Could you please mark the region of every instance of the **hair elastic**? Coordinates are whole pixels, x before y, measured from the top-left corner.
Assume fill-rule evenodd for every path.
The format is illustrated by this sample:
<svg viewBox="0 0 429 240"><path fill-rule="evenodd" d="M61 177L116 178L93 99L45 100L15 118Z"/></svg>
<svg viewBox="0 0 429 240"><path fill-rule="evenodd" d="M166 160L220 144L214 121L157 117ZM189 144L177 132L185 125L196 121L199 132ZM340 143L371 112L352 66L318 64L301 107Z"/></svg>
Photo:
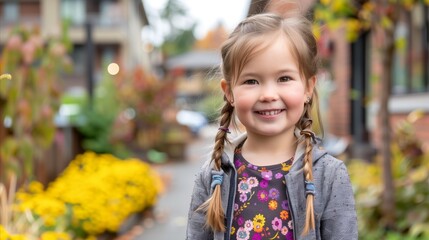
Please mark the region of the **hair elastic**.
<svg viewBox="0 0 429 240"><path fill-rule="evenodd" d="M214 189L217 185L221 185L223 181L223 171L220 171L212 170L212 175L211 188Z"/></svg>
<svg viewBox="0 0 429 240"><path fill-rule="evenodd" d="M305 135L311 137L311 138L314 144L315 142L316 144L316 138L315 134L311 131L307 130L301 130L300 134L303 135Z"/></svg>
<svg viewBox="0 0 429 240"><path fill-rule="evenodd" d="M218 130L224 131L226 133L232 133L228 130L230 129L226 127L219 127Z"/></svg>
<svg viewBox="0 0 429 240"><path fill-rule="evenodd" d="M306 196L310 194L314 196L315 194L315 186L313 182L311 181L305 181L305 190Z"/></svg>

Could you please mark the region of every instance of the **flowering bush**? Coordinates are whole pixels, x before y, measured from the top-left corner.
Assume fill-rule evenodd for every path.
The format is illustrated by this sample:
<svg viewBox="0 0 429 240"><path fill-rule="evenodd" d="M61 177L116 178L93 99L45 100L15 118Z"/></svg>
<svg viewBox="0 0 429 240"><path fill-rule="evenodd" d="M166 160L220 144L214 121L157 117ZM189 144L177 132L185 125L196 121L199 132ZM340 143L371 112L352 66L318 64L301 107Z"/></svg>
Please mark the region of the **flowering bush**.
<svg viewBox="0 0 429 240"><path fill-rule="evenodd" d="M382 213L382 209L385 203L382 198L384 189L383 182L383 171L380 156L377 156L375 162L370 163L359 160L351 161L348 167L350 175L354 188L359 225L359 238L367 240L378 239L394 240L399 239L414 240L429 239L429 152L423 152L421 141L416 136L414 127L414 123L421 118L425 114L420 110L416 110L408 114L407 118L397 123L394 129L394 141L391 145L392 157L392 172L394 183L395 205L394 213L396 218L396 226L386 229Z"/></svg>
<svg viewBox="0 0 429 240"><path fill-rule="evenodd" d="M54 139L56 128L54 122L55 114L59 108L61 92L61 74L72 69L71 59L68 53L71 47L67 32L67 28L65 27L62 35L54 38L43 39L39 28L30 29L17 26L10 33L0 53L0 176L0 181L7 182L11 175L17 175L19 184L33 177L33 166L35 161L41 159L44 155L44 151L50 147Z"/></svg>
<svg viewBox="0 0 429 240"><path fill-rule="evenodd" d="M397 222L396 229L389 231L383 228L383 221L381 214L383 188L382 183L382 171L378 163L366 163L362 161L354 161L348 166L352 182L353 182L359 222L360 239L404 239L429 239L429 192L428 188L429 180L429 155L423 156L420 166L412 167L412 163L402 156L397 146L393 146L394 153L392 165L395 184L396 210Z"/></svg>
<svg viewBox="0 0 429 240"><path fill-rule="evenodd" d="M42 233L39 239L42 240L70 240L72 239L70 235L66 233L62 232L47 231L43 233ZM23 234L10 234L1 224L0 226L0 239L3 240L24 240L33 239Z"/></svg>
<svg viewBox="0 0 429 240"><path fill-rule="evenodd" d="M9 240L7 239L16 240L23 240L26 238L22 235L17 235L9 234L6 230L1 224L0 226L0 238L1 240L5 239Z"/></svg>
<svg viewBox="0 0 429 240"><path fill-rule="evenodd" d="M24 212L30 210L34 215L36 219L42 219L43 224L42 229L49 231L62 230L69 233L76 238L92 236L106 232L116 232L127 217L134 213L140 212L156 203L157 196L162 190L162 184L159 176L149 165L138 159L121 160L111 155L99 155L91 152L87 152L73 160L61 175L44 190L42 184L33 181L26 189L21 189L17 194L17 204L14 209L18 212Z"/></svg>

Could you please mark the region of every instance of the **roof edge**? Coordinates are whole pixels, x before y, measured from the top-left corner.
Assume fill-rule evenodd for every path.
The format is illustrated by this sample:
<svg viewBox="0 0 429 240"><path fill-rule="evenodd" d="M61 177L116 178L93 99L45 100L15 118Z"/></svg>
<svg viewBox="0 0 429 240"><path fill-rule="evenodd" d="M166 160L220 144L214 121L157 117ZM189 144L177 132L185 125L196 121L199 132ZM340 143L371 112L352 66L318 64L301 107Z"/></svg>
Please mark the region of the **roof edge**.
<svg viewBox="0 0 429 240"><path fill-rule="evenodd" d="M143 0L135 0L135 1L137 5L138 13L141 15L144 27L145 26L149 26L150 24L149 20L146 13Z"/></svg>

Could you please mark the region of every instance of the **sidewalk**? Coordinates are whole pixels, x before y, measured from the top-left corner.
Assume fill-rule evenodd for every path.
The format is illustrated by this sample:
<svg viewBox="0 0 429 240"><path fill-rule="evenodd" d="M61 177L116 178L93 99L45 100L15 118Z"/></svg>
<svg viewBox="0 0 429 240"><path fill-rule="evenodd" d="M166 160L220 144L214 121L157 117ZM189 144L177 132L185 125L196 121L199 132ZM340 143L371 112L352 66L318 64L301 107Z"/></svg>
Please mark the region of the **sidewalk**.
<svg viewBox="0 0 429 240"><path fill-rule="evenodd" d="M136 228L139 233L133 240L146 240L153 239L160 240L185 239L187 217L195 176L203 162L204 156L210 152L210 147L214 139L214 135L217 129L210 126L201 131L201 136L193 141L188 147L185 161L179 162L175 162L162 165L156 167L161 174L167 177L169 183L165 192L159 200L155 209L155 214L154 218L145 220L140 227Z"/></svg>

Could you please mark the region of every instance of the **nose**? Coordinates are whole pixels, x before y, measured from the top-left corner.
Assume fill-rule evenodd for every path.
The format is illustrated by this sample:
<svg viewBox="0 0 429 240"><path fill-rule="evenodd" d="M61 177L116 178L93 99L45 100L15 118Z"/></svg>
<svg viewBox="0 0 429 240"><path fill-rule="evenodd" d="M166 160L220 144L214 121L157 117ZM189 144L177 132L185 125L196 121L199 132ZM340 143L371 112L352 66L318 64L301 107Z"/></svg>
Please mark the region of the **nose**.
<svg viewBox="0 0 429 240"><path fill-rule="evenodd" d="M278 100L279 98L278 90L275 85L271 84L262 85L262 86L260 94L259 101L264 102L269 102Z"/></svg>

